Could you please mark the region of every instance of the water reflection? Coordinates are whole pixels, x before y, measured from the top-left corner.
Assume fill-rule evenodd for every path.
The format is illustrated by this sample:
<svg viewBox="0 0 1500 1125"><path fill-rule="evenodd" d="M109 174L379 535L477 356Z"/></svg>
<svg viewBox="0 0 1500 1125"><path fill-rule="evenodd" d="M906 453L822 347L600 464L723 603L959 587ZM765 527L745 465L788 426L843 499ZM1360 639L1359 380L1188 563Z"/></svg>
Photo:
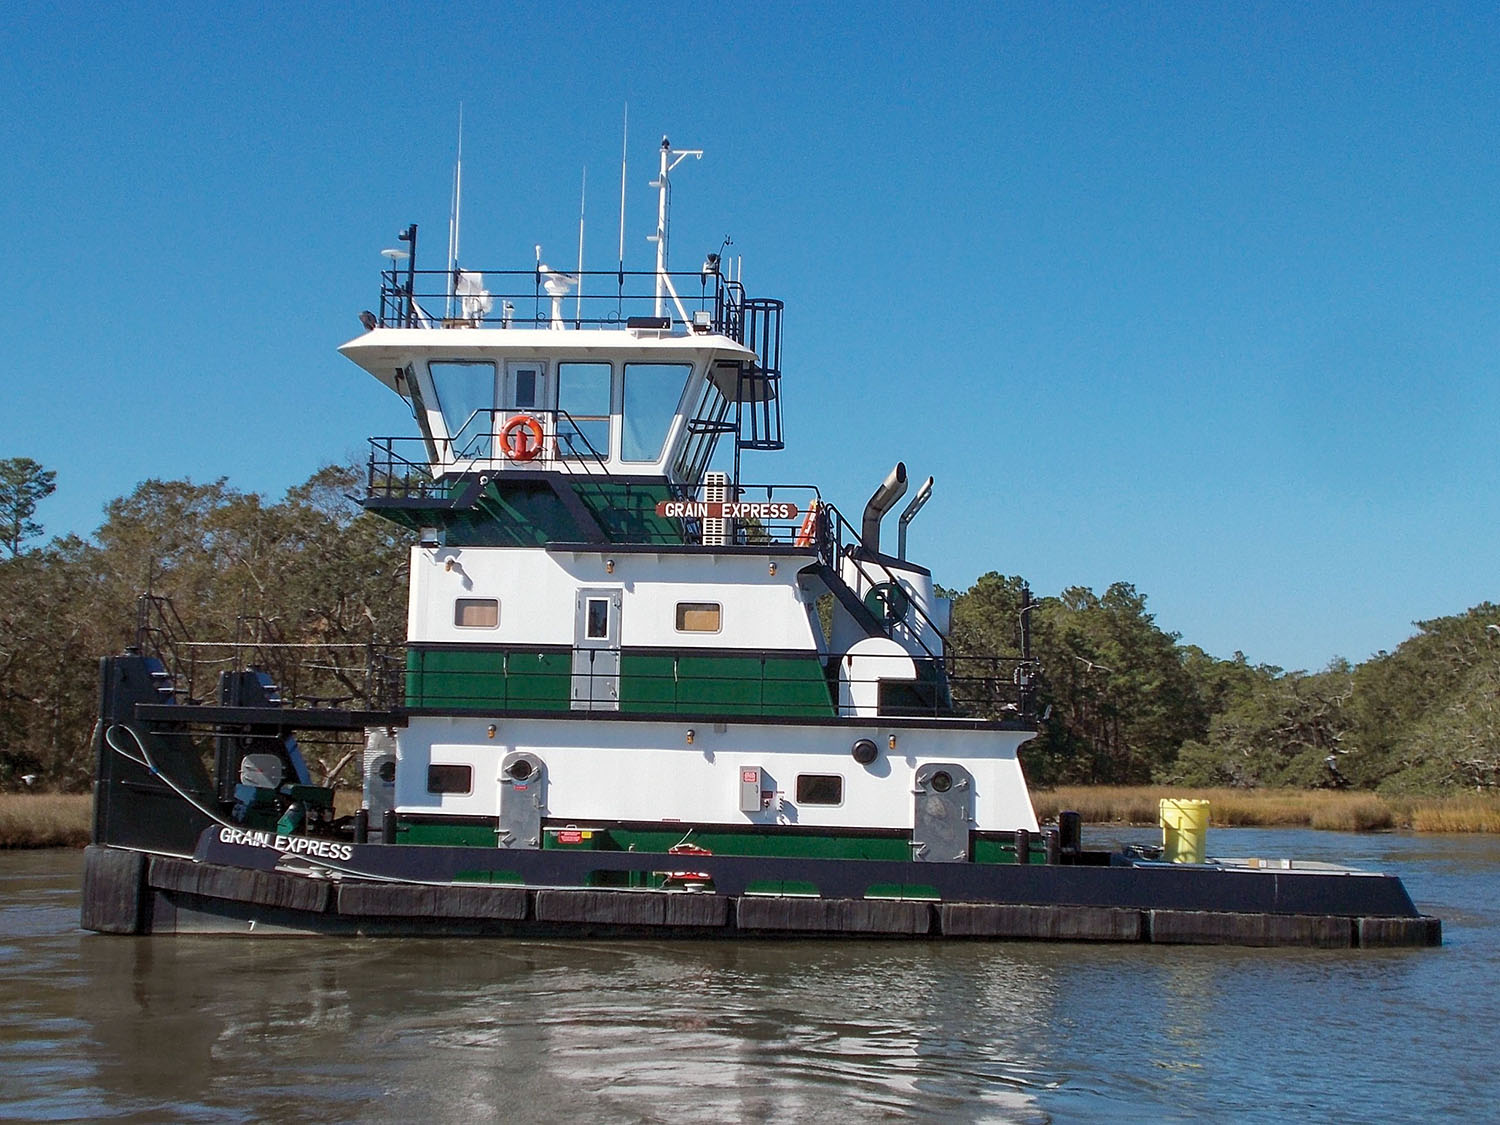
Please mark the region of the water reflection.
<svg viewBox="0 0 1500 1125"><path fill-rule="evenodd" d="M1499 1093L1487 1047L1500 1005L1500 841L1259 833L1248 852L1294 854L1324 859L1340 845L1384 856L1428 908L1463 903L1440 951L1262 950L987 943L817 942L652 943L98 937L77 932L77 853L0 855L0 1116L204 1120L317 1118L732 1121L813 1117L1015 1121L1413 1116L1471 1111Z"/></svg>

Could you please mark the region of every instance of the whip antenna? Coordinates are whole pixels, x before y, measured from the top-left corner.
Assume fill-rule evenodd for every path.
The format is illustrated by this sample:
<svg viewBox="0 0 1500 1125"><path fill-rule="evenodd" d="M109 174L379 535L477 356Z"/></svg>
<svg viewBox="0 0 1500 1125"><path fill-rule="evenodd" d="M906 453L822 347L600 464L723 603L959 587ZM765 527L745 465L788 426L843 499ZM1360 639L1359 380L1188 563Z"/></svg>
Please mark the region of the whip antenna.
<svg viewBox="0 0 1500 1125"><path fill-rule="evenodd" d="M628 145L628 101L624 106L622 129L622 150L620 192L618 277L619 292L617 296L617 316L621 311L624 278L623 255L625 240L626 169Z"/></svg>
<svg viewBox="0 0 1500 1125"><path fill-rule="evenodd" d="M462 141L463 125L463 103L460 101L458 123L458 138L454 182L450 215L448 258L448 280L445 304L445 318L451 318L456 285L456 277L459 251L461 192Z"/></svg>
<svg viewBox="0 0 1500 1125"><path fill-rule="evenodd" d="M583 284L584 246L584 230L586 187L586 165L584 165L581 179L579 228L577 274L578 280L575 299L575 326L581 326L581 303Z"/></svg>

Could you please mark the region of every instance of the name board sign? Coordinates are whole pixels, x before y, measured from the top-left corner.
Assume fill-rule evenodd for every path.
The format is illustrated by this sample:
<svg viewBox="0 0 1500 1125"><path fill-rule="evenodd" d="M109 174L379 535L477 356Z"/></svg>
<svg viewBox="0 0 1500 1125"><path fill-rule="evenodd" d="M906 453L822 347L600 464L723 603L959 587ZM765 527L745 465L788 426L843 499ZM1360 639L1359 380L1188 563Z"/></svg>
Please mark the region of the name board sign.
<svg viewBox="0 0 1500 1125"><path fill-rule="evenodd" d="M221 827L217 836L222 843L273 849L283 854L308 856L346 862L352 858L352 849L350 845L309 837L293 837L262 830L251 830Z"/></svg>
<svg viewBox="0 0 1500 1125"><path fill-rule="evenodd" d="M713 502L678 500L667 500L658 503L655 508L657 515L668 518L726 519L753 519L761 521L788 521L796 518L800 513L796 504L788 502Z"/></svg>

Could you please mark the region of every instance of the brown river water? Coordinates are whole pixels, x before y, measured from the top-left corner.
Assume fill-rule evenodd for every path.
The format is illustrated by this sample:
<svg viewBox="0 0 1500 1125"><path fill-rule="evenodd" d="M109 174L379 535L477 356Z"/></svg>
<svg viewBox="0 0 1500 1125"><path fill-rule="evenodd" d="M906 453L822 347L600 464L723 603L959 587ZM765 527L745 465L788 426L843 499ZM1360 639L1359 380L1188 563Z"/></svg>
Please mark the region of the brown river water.
<svg viewBox="0 0 1500 1125"><path fill-rule="evenodd" d="M81 852L0 852L0 1119L168 1121L806 1121L1344 1121L1494 1118L1500 1081L1500 838L1215 829L1210 852L1344 861L1401 874L1418 905L1446 922L1442 949L1339 951L987 943L828 941L643 942L99 936L77 929ZM1151 833L1094 829L1087 841L1151 839Z"/></svg>

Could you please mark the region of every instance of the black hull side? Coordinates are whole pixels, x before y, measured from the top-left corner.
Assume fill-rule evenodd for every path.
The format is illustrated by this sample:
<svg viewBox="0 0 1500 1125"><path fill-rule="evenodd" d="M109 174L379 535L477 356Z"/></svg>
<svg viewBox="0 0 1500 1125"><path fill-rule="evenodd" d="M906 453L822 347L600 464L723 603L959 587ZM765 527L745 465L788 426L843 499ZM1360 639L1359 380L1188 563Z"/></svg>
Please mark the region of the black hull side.
<svg viewBox="0 0 1500 1125"><path fill-rule="evenodd" d="M276 849L223 843L209 831L194 861L93 847L87 851L83 926L113 933L304 933L374 935L998 938L1347 948L1438 945L1442 941L1440 920L1418 914L1398 878L1385 875L1224 869L1120 863L1112 866L923 864L692 856L692 868L713 876L716 893L604 890L577 885L598 869L668 871L683 867L682 856L353 845L348 860L324 865L322 876L276 869L287 862L305 868L308 861L285 859ZM819 897L744 894L749 880L815 883ZM942 900L864 898L864 887L895 884L937 889ZM492 870L522 875L527 885L449 882L453 873Z"/></svg>

